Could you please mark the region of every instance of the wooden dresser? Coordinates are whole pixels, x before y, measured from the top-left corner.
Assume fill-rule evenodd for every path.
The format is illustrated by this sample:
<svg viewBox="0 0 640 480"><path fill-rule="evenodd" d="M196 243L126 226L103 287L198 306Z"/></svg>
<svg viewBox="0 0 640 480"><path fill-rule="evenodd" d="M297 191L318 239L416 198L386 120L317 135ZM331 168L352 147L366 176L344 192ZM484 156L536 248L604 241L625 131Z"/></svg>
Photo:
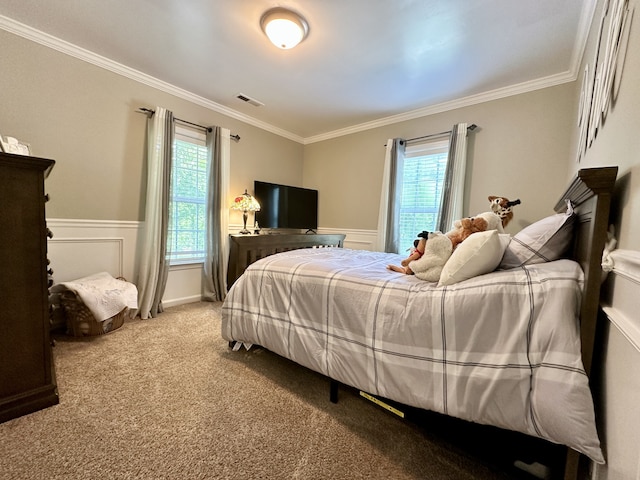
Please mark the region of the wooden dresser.
<svg viewBox="0 0 640 480"><path fill-rule="evenodd" d="M0 153L0 396L0 422L8 420L58 403L49 332L47 254L47 236L51 234L46 227L44 179L53 166L55 161L41 158Z"/></svg>
<svg viewBox="0 0 640 480"><path fill-rule="evenodd" d="M343 247L345 234L278 234L250 235L235 234L230 236L230 253L227 280L227 289L231 286L250 264L263 257L285 251L304 248L333 247Z"/></svg>

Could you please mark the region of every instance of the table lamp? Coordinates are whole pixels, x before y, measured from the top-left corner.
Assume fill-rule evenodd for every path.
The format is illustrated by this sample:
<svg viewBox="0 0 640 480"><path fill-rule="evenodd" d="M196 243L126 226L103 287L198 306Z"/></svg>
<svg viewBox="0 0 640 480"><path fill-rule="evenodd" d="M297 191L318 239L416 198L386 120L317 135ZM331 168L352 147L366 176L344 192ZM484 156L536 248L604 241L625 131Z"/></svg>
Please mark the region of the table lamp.
<svg viewBox="0 0 640 480"><path fill-rule="evenodd" d="M260 205L258 201L245 190L245 191L242 195L235 198L234 202L230 208L234 210L239 210L243 211L243 229L238 233L244 234L248 234L251 232L247 228L247 220L249 211L255 212L260 210Z"/></svg>

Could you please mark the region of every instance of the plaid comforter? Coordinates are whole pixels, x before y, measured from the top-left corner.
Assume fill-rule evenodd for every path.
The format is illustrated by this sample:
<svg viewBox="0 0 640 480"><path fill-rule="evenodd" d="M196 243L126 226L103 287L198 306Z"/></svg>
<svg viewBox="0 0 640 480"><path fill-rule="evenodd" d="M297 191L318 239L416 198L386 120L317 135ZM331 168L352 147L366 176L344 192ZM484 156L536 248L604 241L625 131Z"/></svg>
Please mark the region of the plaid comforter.
<svg viewBox="0 0 640 480"><path fill-rule="evenodd" d="M571 447L602 464L603 460L594 421L593 402L581 360L578 315L583 274L577 262L562 260L487 274L445 288L385 269L387 264L400 264L401 255L337 248L295 250L270 256L252 264L231 288L222 308L222 335L226 340L257 344L313 370L361 390L416 407L428 409L467 420L522 432Z"/></svg>

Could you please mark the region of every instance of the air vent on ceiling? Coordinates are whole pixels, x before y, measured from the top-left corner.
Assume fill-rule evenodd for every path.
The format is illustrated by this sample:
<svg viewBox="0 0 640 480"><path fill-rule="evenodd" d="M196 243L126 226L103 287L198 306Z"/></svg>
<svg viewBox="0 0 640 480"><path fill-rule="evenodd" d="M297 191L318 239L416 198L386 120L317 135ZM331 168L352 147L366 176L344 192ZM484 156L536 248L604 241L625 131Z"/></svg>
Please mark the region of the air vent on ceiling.
<svg viewBox="0 0 640 480"><path fill-rule="evenodd" d="M257 107L265 105L261 102L248 96L241 93L237 94L235 97L245 102Z"/></svg>

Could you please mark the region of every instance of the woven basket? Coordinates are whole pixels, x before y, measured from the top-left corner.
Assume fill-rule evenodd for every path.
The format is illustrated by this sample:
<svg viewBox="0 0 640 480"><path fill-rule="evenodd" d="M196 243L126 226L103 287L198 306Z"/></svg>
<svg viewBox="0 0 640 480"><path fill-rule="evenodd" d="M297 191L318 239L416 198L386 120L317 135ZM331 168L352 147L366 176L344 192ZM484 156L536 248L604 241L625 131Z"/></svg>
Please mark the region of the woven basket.
<svg viewBox="0 0 640 480"><path fill-rule="evenodd" d="M66 291L61 293L60 300L65 313L67 328L67 334L78 337L102 335L108 333L121 327L124 323L126 312L129 310L126 307L120 312L114 316L101 322L97 321L89 309L75 293L71 291Z"/></svg>

